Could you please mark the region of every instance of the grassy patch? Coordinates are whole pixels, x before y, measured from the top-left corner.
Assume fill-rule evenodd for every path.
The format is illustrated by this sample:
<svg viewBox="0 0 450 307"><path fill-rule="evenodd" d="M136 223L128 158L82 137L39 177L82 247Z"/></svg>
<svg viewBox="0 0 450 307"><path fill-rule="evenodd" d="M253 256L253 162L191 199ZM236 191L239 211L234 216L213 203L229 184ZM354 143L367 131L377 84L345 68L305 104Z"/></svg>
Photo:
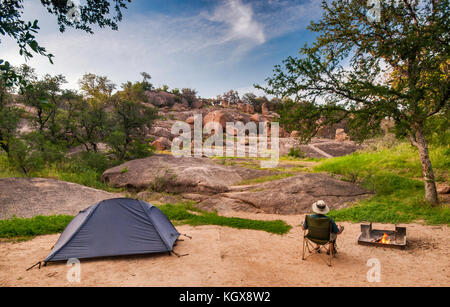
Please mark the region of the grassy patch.
<svg viewBox="0 0 450 307"><path fill-rule="evenodd" d="M79 184L97 189L104 190L110 192L118 192L123 190L121 189L113 188L108 185L104 183L100 179L102 173L95 170L90 169L86 169L79 171L74 172L69 168L62 167L53 165L49 168L42 171L32 176L33 177L52 178L60 180Z"/></svg>
<svg viewBox="0 0 450 307"><path fill-rule="evenodd" d="M181 203L176 205L170 204L160 205L159 207L168 217L172 221L177 221L177 224L186 224L194 226L205 225L212 225L225 226L240 229L260 230L276 234L286 234L291 228L291 226L280 220L270 221L255 220L232 217L227 217L219 216L216 212L211 213L200 210L196 208L190 203Z"/></svg>
<svg viewBox="0 0 450 307"><path fill-rule="evenodd" d="M111 192L118 192L123 190L121 189L113 188L102 182L100 178L104 170L104 168L95 167L88 165L81 159L67 159L61 162L56 162L49 165L43 169L29 174L29 177L51 178L79 184L86 186ZM17 177L28 177L10 166L7 156L3 153L0 153L0 178Z"/></svg>
<svg viewBox="0 0 450 307"><path fill-rule="evenodd" d="M278 167L266 168L261 167L261 161L268 161L268 158L252 158L224 157L214 157L213 159L219 164L226 166L237 166L249 169L260 170L268 171L276 173L283 172L291 173L302 172L307 172L310 170L308 168L301 164L302 161L306 162L310 162L305 159L301 159L289 157L280 157L279 162L285 162L283 163L279 163ZM290 175L286 175L287 178Z"/></svg>
<svg viewBox="0 0 450 307"><path fill-rule="evenodd" d="M72 216L62 215L55 216L38 216L31 218L13 218L5 220L0 220L0 238L16 238L27 239L32 238L37 235L43 235L57 233L62 232L67 225L73 218Z"/></svg>
<svg viewBox="0 0 450 307"><path fill-rule="evenodd" d="M181 203L177 204L167 204L158 206L176 226L186 224L194 226L203 225L212 225L225 226L240 229L245 229L260 230L276 234L286 234L292 227L281 220L269 221L255 220L231 217L226 217L220 216L216 213L210 213L197 209L190 203ZM31 218L14 218L6 220L0 220L0 238L24 240L31 239L38 235L44 235L62 232L74 217L61 214L57 216L38 216Z"/></svg>
<svg viewBox="0 0 450 307"><path fill-rule="evenodd" d="M247 185L261 183L277 180L290 177L294 175L295 174L289 173L280 173L282 174L277 174L250 179L241 181L238 185Z"/></svg>
<svg viewBox="0 0 450 307"><path fill-rule="evenodd" d="M317 171L325 171L343 175L349 180L355 181L362 180L368 176L375 175L381 172L390 173L409 178L421 178L422 176L420 163L416 149L407 143L402 143L392 148L382 148L376 151L356 152L350 155L325 160L313 169ZM435 147L430 149L430 156L436 176L436 180L442 182L449 180L450 160L450 148L443 147Z"/></svg>
<svg viewBox="0 0 450 307"><path fill-rule="evenodd" d="M281 161L294 161L303 162L301 161L308 162L319 162L327 159L323 158L319 158L307 157L302 158L285 155L287 156L282 156L278 159Z"/></svg>
<svg viewBox="0 0 450 307"><path fill-rule="evenodd" d="M393 148L386 148L376 151L358 152L351 155L325 160L314 168L314 171L324 171L341 175L343 180L355 182L374 192L375 196L367 200L362 201L351 207L330 212L331 217L341 221L346 220L356 222L366 221L371 222L394 223L407 223L417 221L423 221L429 224L450 224L450 209L447 204L436 208L429 205L424 198L424 186L422 182L416 179L421 177L421 170L417 152L407 144L401 144ZM439 181L448 180L448 174L450 163L450 157L447 147L437 147L430 150L432 162Z"/></svg>
<svg viewBox="0 0 450 307"><path fill-rule="evenodd" d="M337 221L368 222L390 223L394 224L399 223L406 223L423 221L427 224L435 225L444 224L450 225L450 207L442 207L434 208L423 202L423 195L419 194L412 196L404 196L396 194L397 195L380 196L376 196L367 201L363 201L351 207L338 210L331 211L329 215Z"/></svg>

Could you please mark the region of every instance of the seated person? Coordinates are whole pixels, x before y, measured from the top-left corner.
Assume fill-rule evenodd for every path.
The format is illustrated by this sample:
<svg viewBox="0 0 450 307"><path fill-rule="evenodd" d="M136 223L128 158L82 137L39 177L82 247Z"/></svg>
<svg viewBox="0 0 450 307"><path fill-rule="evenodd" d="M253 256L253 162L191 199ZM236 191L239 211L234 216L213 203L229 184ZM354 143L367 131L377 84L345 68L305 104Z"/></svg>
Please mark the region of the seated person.
<svg viewBox="0 0 450 307"><path fill-rule="evenodd" d="M330 219L331 220L332 228L331 241L335 243L337 235L341 234L344 229L344 227L342 226L338 226L334 221L332 218L326 216L330 209L327 205L323 200L320 200L312 204L312 210L315 214L311 215L312 218L321 218L326 217ZM303 230L307 230L308 228L307 222L305 218L305 221L302 227Z"/></svg>

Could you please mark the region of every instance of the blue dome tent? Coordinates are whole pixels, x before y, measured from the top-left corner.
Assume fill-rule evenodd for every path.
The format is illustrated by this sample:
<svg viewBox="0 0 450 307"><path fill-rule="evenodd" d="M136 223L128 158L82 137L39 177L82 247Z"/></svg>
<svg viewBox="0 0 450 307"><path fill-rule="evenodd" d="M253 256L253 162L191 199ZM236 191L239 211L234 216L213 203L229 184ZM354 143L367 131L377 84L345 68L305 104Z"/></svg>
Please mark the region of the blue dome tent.
<svg viewBox="0 0 450 307"><path fill-rule="evenodd" d="M173 252L173 247L180 234L160 209L143 201L126 198L117 198L102 201L82 211L70 222L61 235L48 256L43 261L45 266L47 262L67 260L71 258L79 259L112 256L168 252Z"/></svg>

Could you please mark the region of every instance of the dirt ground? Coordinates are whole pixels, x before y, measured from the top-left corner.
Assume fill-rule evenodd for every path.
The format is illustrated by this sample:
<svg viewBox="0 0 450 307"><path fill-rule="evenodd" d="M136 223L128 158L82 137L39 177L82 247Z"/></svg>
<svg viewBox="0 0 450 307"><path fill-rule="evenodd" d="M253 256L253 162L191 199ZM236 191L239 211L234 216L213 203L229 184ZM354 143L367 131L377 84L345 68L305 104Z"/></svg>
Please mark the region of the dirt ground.
<svg viewBox="0 0 450 307"><path fill-rule="evenodd" d="M198 227L184 226L177 227L180 232L192 235L192 240L185 238L174 248L177 253L190 255L178 258L166 254L97 259L81 261L81 283L69 283L66 276L70 268L64 263L52 263L40 270L36 268L27 272L26 268L46 257L59 235L41 236L29 241L15 243L9 242L0 242L0 286L450 286L450 229L446 226L426 226L415 224L407 224L408 248L404 250L371 247L358 245L356 241L360 231L360 224L342 223L346 229L338 239L339 256L334 259L333 266L329 268L316 254L302 262L301 255L301 232L298 226L303 216L287 216L243 213L232 213L236 216L258 219L282 219L295 227L287 234L283 236L271 234L263 231L245 230L214 226L202 226ZM366 276L370 269L367 265L367 261L372 258L379 259L381 266L381 281L377 283L369 283ZM373 224L375 229L392 229L392 225Z"/></svg>

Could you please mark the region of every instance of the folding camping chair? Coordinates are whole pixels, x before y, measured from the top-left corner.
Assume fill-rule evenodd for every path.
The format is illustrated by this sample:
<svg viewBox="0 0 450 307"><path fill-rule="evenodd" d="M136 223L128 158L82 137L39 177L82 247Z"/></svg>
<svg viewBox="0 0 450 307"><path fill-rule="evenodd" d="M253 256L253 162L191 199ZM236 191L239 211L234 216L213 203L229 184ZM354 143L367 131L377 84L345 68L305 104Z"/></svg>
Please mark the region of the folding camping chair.
<svg viewBox="0 0 450 307"><path fill-rule="evenodd" d="M303 235L303 247L302 260L306 259L310 256L314 254L322 254L321 249L325 249L325 254L328 250L329 254L325 257L320 257L328 264L326 265L331 266L332 259L335 255L335 251L336 247L335 238L333 239L331 219L324 217L314 218L308 215L306 217L306 221L308 229L304 231ZM308 250L308 254L305 255L306 250Z"/></svg>

